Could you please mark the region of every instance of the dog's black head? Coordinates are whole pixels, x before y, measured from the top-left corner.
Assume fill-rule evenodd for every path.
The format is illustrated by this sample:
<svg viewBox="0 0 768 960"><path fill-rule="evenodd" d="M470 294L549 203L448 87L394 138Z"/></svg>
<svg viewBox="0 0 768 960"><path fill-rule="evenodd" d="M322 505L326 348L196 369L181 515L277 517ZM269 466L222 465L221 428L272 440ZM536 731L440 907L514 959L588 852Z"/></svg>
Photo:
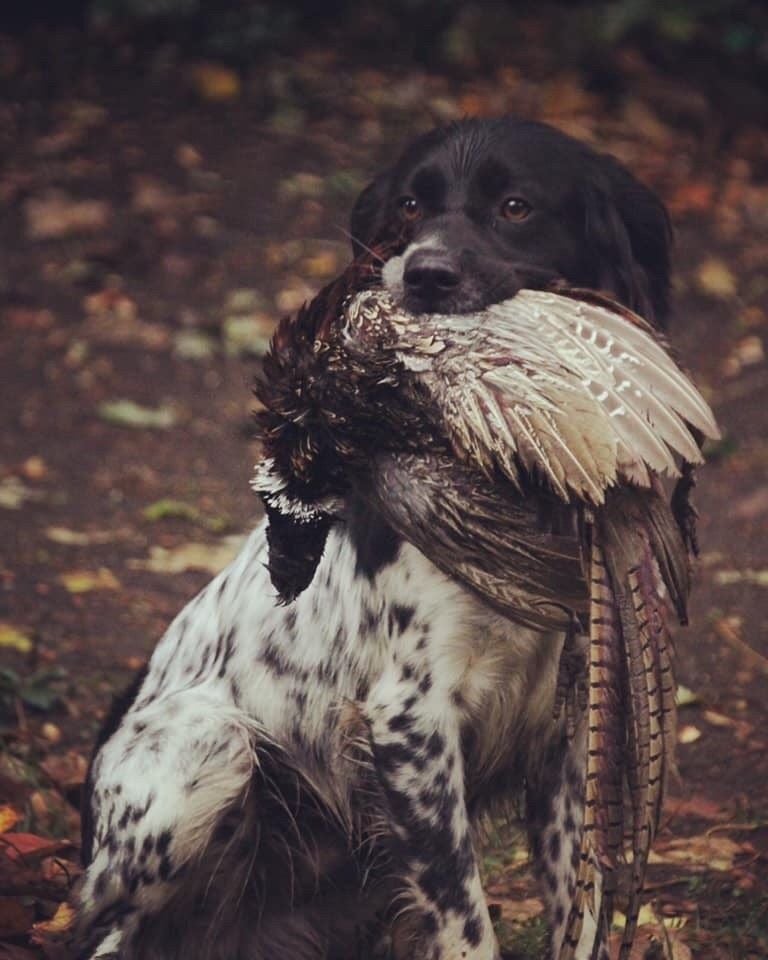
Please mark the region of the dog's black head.
<svg viewBox="0 0 768 960"><path fill-rule="evenodd" d="M384 233L404 228L407 244L403 254L388 261L383 270L384 284L413 312L468 312L513 296L522 287L539 287L555 279L608 292L650 320L663 326L667 309L670 232L666 212L660 201L612 157L598 153L547 125L504 118L496 120L469 120L432 131L413 142L397 162L363 191L352 212L351 229L356 252Z"/></svg>

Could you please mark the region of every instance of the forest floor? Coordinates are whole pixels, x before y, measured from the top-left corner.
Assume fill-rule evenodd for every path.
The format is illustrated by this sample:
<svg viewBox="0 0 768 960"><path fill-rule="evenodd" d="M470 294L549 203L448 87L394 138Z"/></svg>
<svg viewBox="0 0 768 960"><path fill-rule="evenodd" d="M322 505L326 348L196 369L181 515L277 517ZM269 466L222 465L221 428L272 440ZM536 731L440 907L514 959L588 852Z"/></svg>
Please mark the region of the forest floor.
<svg viewBox="0 0 768 960"><path fill-rule="evenodd" d="M507 112L550 122L613 153L666 199L676 228L675 343L716 411L723 433L697 488L701 546L690 627L679 635L680 771L654 853L637 957L763 960L768 954L768 559L768 145L763 94L710 68L710 82L670 74L630 47L611 57L609 85L547 54L542 22L522 22L523 38L507 62L447 68L348 64L339 46L306 48L290 59L273 55L245 69L196 60L168 44L149 48L101 39L87 46L74 32L0 39L0 886L0 960L53 956L66 923L69 883L77 877L78 802L91 745L112 697L144 662L170 619L230 556L259 513L247 481L259 452L251 436L251 381L272 326L339 270L348 257L347 216L358 189L411 136L446 118ZM522 846L504 839L487 849L487 886L510 957L543 957L542 905Z"/></svg>

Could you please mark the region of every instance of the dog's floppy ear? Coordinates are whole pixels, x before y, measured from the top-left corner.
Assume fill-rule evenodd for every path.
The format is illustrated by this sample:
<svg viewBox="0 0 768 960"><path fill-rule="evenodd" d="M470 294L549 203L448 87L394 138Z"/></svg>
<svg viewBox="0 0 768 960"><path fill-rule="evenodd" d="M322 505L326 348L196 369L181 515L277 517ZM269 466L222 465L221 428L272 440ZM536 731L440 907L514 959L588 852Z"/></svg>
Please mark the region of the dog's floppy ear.
<svg viewBox="0 0 768 960"><path fill-rule="evenodd" d="M660 327L666 327L668 304L671 236L670 222L664 205L656 195L632 176L620 163L610 156L600 155L598 159L598 169L587 190L586 205L586 221L587 239L598 259L597 285L616 294L629 307Z"/></svg>
<svg viewBox="0 0 768 960"><path fill-rule="evenodd" d="M386 214L386 201L390 186L391 175L389 171L385 171L369 184L358 197L354 205L350 219L350 231L354 257L358 256L374 239L383 227Z"/></svg>

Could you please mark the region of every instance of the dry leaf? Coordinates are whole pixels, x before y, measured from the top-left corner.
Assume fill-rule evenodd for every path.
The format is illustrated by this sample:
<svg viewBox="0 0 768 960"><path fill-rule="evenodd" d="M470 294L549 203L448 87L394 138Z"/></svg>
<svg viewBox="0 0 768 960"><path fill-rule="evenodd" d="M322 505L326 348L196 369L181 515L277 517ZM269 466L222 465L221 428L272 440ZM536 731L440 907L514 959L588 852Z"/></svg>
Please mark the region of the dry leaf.
<svg viewBox="0 0 768 960"><path fill-rule="evenodd" d="M192 85L199 96L206 101L219 103L235 99L240 95L241 87L239 75L232 69L221 64L209 62L203 62L195 65L190 72L190 78Z"/></svg>
<svg viewBox="0 0 768 960"><path fill-rule="evenodd" d="M29 653L33 648L33 642L27 635L10 624L0 622L0 648L11 649L23 654Z"/></svg>
<svg viewBox="0 0 768 960"><path fill-rule="evenodd" d="M76 594L100 590L107 590L120 589L121 585L119 581L109 569L102 567L96 571L74 570L60 575L59 579L69 593Z"/></svg>
<svg viewBox="0 0 768 960"><path fill-rule="evenodd" d="M110 221L111 213L110 206L105 202L97 200L76 200L61 191L54 190L39 198L31 198L26 201L24 208L27 236L32 240L55 239L64 237L73 233L96 232L106 227Z"/></svg>
<svg viewBox="0 0 768 960"><path fill-rule="evenodd" d="M15 862L22 859L39 860L45 857L54 855L72 845L68 840L55 840L29 833L2 833L0 837L0 854Z"/></svg>
<svg viewBox="0 0 768 960"><path fill-rule="evenodd" d="M85 546L108 543L115 539L115 531L96 531L87 533L82 531L77 531L61 526L50 526L45 529L45 536L53 542L66 546Z"/></svg>
<svg viewBox="0 0 768 960"><path fill-rule="evenodd" d="M70 750L64 755L50 755L43 760L40 765L45 772L60 788L67 789L84 783L88 766L86 758L74 750Z"/></svg>
<svg viewBox="0 0 768 960"><path fill-rule="evenodd" d="M735 296L737 289L737 282L733 273L723 260L710 258L700 264L695 275L696 284L700 291L713 297L728 298Z"/></svg>
<svg viewBox="0 0 768 960"><path fill-rule="evenodd" d="M21 819L21 814L9 805L2 805L0 808L0 834L10 831Z"/></svg>
<svg viewBox="0 0 768 960"><path fill-rule="evenodd" d="M132 561L129 565L135 569L143 569L158 573L174 574L194 570L204 570L214 574L218 573L234 559L246 538L240 535L233 535L211 544L191 542L170 549L157 546L151 547L149 559Z"/></svg>
<svg viewBox="0 0 768 960"><path fill-rule="evenodd" d="M736 842L727 837L717 835L699 836L672 839L666 842L657 841L649 857L649 863L686 865L690 867L702 867L710 870L723 872L732 870L738 855L752 853L752 845Z"/></svg>
<svg viewBox="0 0 768 960"><path fill-rule="evenodd" d="M682 708L699 704L701 700L700 696L691 690L683 684L679 684L676 690L675 701L677 708Z"/></svg>
<svg viewBox="0 0 768 960"><path fill-rule="evenodd" d="M66 902L62 902L51 919L34 924L31 929L30 940L38 944L49 937L56 937L68 932L76 918L76 910Z"/></svg>
<svg viewBox="0 0 768 960"><path fill-rule="evenodd" d="M683 725L678 731L677 739L679 744L690 744L695 742L702 737L701 731L696 727L692 725Z"/></svg>

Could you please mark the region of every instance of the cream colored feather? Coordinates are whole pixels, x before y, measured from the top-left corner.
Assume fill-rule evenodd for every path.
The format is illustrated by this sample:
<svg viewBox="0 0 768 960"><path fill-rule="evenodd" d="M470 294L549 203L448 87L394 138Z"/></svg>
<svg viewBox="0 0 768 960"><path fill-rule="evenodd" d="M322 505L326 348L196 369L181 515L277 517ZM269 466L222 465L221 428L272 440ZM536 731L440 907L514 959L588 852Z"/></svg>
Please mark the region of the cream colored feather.
<svg viewBox="0 0 768 960"><path fill-rule="evenodd" d="M581 499L599 506L608 488L623 481L647 488L654 473L678 476L675 455L697 464L702 457L689 425L710 437L719 436L710 408L642 320L598 298L524 290L510 300L471 315L414 317L394 307L385 291L369 291L358 295L347 308L347 336L357 345L391 349L430 396L457 453L491 475L496 467L519 486L521 469L545 481L563 500Z"/></svg>

